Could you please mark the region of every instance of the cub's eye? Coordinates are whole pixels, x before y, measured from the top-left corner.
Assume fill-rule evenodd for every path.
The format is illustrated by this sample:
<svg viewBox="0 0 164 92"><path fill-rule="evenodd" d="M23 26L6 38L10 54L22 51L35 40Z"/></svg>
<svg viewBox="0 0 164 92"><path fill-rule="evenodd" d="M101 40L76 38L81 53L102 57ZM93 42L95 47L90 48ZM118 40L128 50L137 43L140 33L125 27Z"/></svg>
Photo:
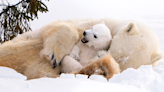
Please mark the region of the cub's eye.
<svg viewBox="0 0 164 92"><path fill-rule="evenodd" d="M95 36L94 34L94 38L97 38L96 34Z"/></svg>

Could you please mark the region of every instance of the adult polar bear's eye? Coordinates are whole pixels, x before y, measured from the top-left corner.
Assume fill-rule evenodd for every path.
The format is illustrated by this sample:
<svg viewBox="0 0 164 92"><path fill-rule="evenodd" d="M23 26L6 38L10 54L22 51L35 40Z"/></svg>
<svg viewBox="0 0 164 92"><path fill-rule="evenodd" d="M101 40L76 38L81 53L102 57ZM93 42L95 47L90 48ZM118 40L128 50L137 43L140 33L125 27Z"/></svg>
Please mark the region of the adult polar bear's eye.
<svg viewBox="0 0 164 92"><path fill-rule="evenodd" d="M98 38L97 37L94 33L94 38Z"/></svg>

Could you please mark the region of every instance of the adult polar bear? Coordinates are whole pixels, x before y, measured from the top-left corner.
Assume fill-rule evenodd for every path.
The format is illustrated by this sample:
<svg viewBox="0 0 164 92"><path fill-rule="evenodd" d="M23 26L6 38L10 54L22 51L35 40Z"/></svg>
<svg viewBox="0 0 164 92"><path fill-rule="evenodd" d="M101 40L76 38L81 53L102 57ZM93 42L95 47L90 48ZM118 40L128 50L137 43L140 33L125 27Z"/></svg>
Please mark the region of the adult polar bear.
<svg viewBox="0 0 164 92"><path fill-rule="evenodd" d="M81 20L76 20L66 21L73 24L76 29L77 27L76 32L80 35L78 35L80 39L83 31L88 29L92 27L94 25L100 22L100 21L104 21L106 25L111 31L111 33L113 37L112 43L109 50L108 50L110 53L114 58L120 65L121 70L124 70L130 67L135 68L137 68L141 66L142 65L151 65L155 66L159 63L158 62L162 57L161 53L160 55L159 40L157 36L154 31L144 24L137 21L130 20L122 21L107 18L103 19L99 19ZM55 39L53 35L52 36L48 35L50 34L48 30L42 30L41 35L43 37L44 41L44 47L42 51L42 55L49 56L49 61L52 57L51 53L54 53L55 55L53 62L55 59L55 64L57 64L58 65L66 54L69 54L72 46L69 48L66 47L69 46L66 44L71 44L67 42L66 41L71 38L70 37L64 38L66 39L61 41L65 43L63 44L62 42L62 47L60 47L57 45L56 44L56 37ZM70 43L72 44L76 43L77 41L78 40L75 41ZM47 46L51 46L52 48L47 48ZM45 34L49 34L45 37L44 36ZM52 43L52 45L51 45L47 43ZM49 49L49 51L47 50L45 49ZM58 49L54 49L54 48L56 48ZM64 30L67 31L69 30ZM55 40L55 44L54 42Z"/></svg>
<svg viewBox="0 0 164 92"><path fill-rule="evenodd" d="M10 41L5 43L0 46L0 66L7 66L13 68L19 72L29 77L27 78L29 79L42 77L44 76L53 77L59 74L60 71L59 66L54 69L51 66L48 61L52 61L55 65L58 65L65 55L69 54L74 45L78 42L81 37L82 39L82 34L85 30L89 29L94 25L101 22L102 21L104 21L106 25L111 31L113 38L109 51L110 53L120 65L121 70L124 70L130 67L137 68L142 65L147 65L151 64L151 65L155 66L162 57L159 50L159 41L157 36L150 28L143 24L139 22L135 21L122 21L106 18L104 19L94 19L80 20L58 21L49 24L39 30L40 31L34 32L29 32L20 36L16 37L13 41ZM37 35L36 39L32 39L30 40L26 38L35 38L36 34ZM41 52L40 54L43 58L40 57L38 53ZM54 52L54 58L52 58L53 54Z"/></svg>

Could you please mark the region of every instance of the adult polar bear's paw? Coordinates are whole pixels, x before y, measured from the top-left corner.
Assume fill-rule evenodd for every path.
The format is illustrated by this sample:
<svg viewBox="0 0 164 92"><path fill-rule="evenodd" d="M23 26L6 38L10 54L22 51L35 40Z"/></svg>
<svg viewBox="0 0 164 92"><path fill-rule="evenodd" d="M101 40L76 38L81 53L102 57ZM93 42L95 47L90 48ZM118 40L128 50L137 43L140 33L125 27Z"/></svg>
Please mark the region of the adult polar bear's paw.
<svg viewBox="0 0 164 92"><path fill-rule="evenodd" d="M86 66L79 71L74 74L81 74L90 75L87 77L90 77L92 75L103 75L105 78L110 79L114 74L118 74L120 73L120 69L119 65L114 59L111 55L106 55L102 57L103 58L98 59L95 61Z"/></svg>
<svg viewBox="0 0 164 92"><path fill-rule="evenodd" d="M53 65L53 67L54 69L57 65L58 67L58 64L55 58L55 56L51 49L43 49L42 51L41 49L40 56L42 57L46 57L46 59L50 61L51 65Z"/></svg>
<svg viewBox="0 0 164 92"><path fill-rule="evenodd" d="M40 56L42 57L46 57L51 63L54 68L59 65L60 61L61 62L65 55L69 54L74 45L78 40L79 38L78 29L71 24L69 23L62 22L58 22L53 24L56 24L54 25L49 25L44 28L43 29L41 33L41 34L43 41L44 42L42 51L40 52ZM46 29L48 30L43 30Z"/></svg>

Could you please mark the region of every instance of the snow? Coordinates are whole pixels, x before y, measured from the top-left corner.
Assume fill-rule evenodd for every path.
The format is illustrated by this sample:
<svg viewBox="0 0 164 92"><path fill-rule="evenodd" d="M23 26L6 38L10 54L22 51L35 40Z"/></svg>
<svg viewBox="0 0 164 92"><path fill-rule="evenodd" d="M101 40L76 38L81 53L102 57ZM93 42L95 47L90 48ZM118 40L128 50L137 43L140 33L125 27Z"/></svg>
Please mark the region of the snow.
<svg viewBox="0 0 164 92"><path fill-rule="evenodd" d="M109 81L109 82L122 84L125 85L133 85L139 88L144 88L148 90L150 92L163 92L164 90L164 66L159 65L159 66L152 68L152 66L150 65L145 65L143 66L142 66L138 69L136 70L132 68L130 68L124 71L120 74L116 75L112 78Z"/></svg>
<svg viewBox="0 0 164 92"><path fill-rule="evenodd" d="M119 74L115 75L110 79L108 80L103 77L104 76L98 75L93 75L89 77L91 78L87 78L87 75L83 75L77 74L76 76L73 74L61 74L60 78L42 78L30 80L26 80L26 77L16 72L16 71L6 67L0 67L0 86L1 92L46 92L55 92L53 91L60 92L101 92L99 91L105 92L109 91L116 92L163 92L164 90L164 66L160 65L152 68L152 66L150 65L144 65L137 69L130 68L126 70Z"/></svg>
<svg viewBox="0 0 164 92"><path fill-rule="evenodd" d="M27 78L27 77L22 75L22 74L17 73L15 70L5 67L2 67L1 65L0 70L0 78L14 79L19 79L26 80Z"/></svg>
<svg viewBox="0 0 164 92"><path fill-rule="evenodd" d="M162 59L159 66L153 67L149 65L144 65L137 69L130 68L126 70L119 74L113 76L111 79L107 80L103 77L99 75L93 75L88 79L87 75L83 75L77 74L76 76L72 74L63 74L58 78L43 78L30 80L26 80L27 78L21 74L12 69L4 67L0 67L0 92L92 92L132 92L164 92L164 59ZM43 0L48 7L50 12L43 14L39 13L39 20L34 20L36 21L31 22L32 29L35 30L39 29L43 26L52 21L59 20L73 19L80 18L102 18L106 17L123 20L127 19L131 19L140 21L144 23L153 29L157 34L159 38L161 52L164 56L164 10L163 12L164 6L164 0L51 0L48 2ZM7 0L10 2L17 3L19 0Z"/></svg>
<svg viewBox="0 0 164 92"><path fill-rule="evenodd" d="M89 79L99 81L107 82L107 79L100 75L91 75L89 78Z"/></svg>

